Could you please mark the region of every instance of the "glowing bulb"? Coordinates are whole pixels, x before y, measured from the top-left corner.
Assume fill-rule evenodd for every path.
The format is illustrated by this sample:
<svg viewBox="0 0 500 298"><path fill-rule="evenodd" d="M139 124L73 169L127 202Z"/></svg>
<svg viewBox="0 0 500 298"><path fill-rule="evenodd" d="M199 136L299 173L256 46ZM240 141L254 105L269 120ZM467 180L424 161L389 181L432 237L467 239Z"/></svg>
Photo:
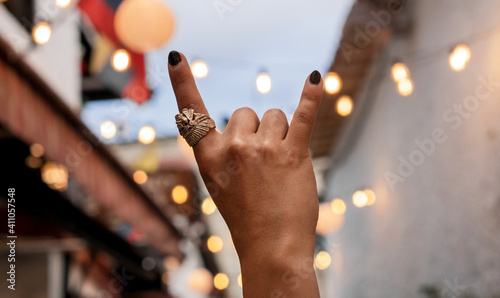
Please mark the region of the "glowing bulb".
<svg viewBox="0 0 500 298"><path fill-rule="evenodd" d="M201 205L201 209L204 214L209 215L213 214L216 210L217 208L212 198L210 196L203 201Z"/></svg>
<svg viewBox="0 0 500 298"><path fill-rule="evenodd" d="M264 94L268 93L271 89L272 85L271 79L269 75L266 73L264 72L259 74L256 80L256 85L257 89L260 93Z"/></svg>
<svg viewBox="0 0 500 298"><path fill-rule="evenodd" d="M321 203L319 207L318 219L316 229L317 234L325 236L329 235L331 233L338 231L344 223L344 218L342 215L338 215L333 212L330 203Z"/></svg>
<svg viewBox="0 0 500 298"><path fill-rule="evenodd" d="M65 190L67 186L68 180L68 172L65 166L52 162L48 162L41 168L42 179L47 185L53 189L58 190Z"/></svg>
<svg viewBox="0 0 500 298"><path fill-rule="evenodd" d="M26 157L25 162L26 165L31 168L36 169L40 168L43 164L43 160L41 158L30 155Z"/></svg>
<svg viewBox="0 0 500 298"><path fill-rule="evenodd" d="M106 139L110 139L114 137L116 135L117 129L117 128L114 122L107 120L103 122L100 127L100 133L102 137Z"/></svg>
<svg viewBox="0 0 500 298"><path fill-rule="evenodd" d="M449 58L449 62L452 69L456 71L460 71L464 69L469 61L471 55L470 50L468 46L463 44L460 44L455 47L453 51L450 55Z"/></svg>
<svg viewBox="0 0 500 298"><path fill-rule="evenodd" d="M212 236L208 238L207 243L208 248L212 253L216 253L222 250L223 246L223 242L221 238L217 236Z"/></svg>
<svg viewBox="0 0 500 298"><path fill-rule="evenodd" d="M71 4L71 0L55 0L55 4L59 7L62 8L66 8Z"/></svg>
<svg viewBox="0 0 500 298"><path fill-rule="evenodd" d="M403 96L407 96L411 94L413 90L413 83L410 78L409 80L408 78L402 80L397 83L398 85L398 89L399 93Z"/></svg>
<svg viewBox="0 0 500 298"><path fill-rule="evenodd" d="M331 203L331 208L333 212L334 213L338 215L342 215L344 214L346 210L346 206L343 200L339 199L334 199Z"/></svg>
<svg viewBox="0 0 500 298"><path fill-rule="evenodd" d="M111 63L113 67L117 72L121 72L125 71L130 67L130 63L131 59L130 55L127 50L122 49L118 49L120 50L115 51L112 56Z"/></svg>
<svg viewBox="0 0 500 298"><path fill-rule="evenodd" d="M353 106L353 102L350 96L344 95L337 100L336 107L337 113L342 116L347 116L352 112Z"/></svg>
<svg viewBox="0 0 500 298"><path fill-rule="evenodd" d="M173 188L171 193L173 201L178 204L182 204L186 202L188 198L188 193L187 189L183 186L182 185L178 185Z"/></svg>
<svg viewBox="0 0 500 298"><path fill-rule="evenodd" d="M199 78L205 78L208 74L208 67L206 63L203 61L201 60L197 60L193 62L191 66L191 70L194 77Z"/></svg>
<svg viewBox="0 0 500 298"><path fill-rule="evenodd" d="M148 177L146 173L145 172L141 170L138 170L134 172L133 177L134 181L138 184L143 184L147 181Z"/></svg>
<svg viewBox="0 0 500 298"><path fill-rule="evenodd" d="M44 154L44 150L43 146L37 143L35 143L30 146L30 151L31 155L35 156L36 157L40 157Z"/></svg>
<svg viewBox="0 0 500 298"><path fill-rule="evenodd" d="M395 82L398 82L404 79L408 79L410 77L408 68L407 68L405 64L399 62L394 64L391 66L392 77Z"/></svg>
<svg viewBox="0 0 500 298"><path fill-rule="evenodd" d="M329 253L325 251L321 251L316 255L315 259L315 263L316 267L320 270L324 270L328 268L330 266L331 262L331 257Z"/></svg>
<svg viewBox="0 0 500 298"><path fill-rule="evenodd" d="M156 133L153 127L146 125L147 126L143 126L139 131L138 136L139 141L144 144L149 144L153 142L155 138Z"/></svg>
<svg viewBox="0 0 500 298"><path fill-rule="evenodd" d="M352 200L353 198L353 204L358 207L360 208L365 207L368 201L368 197L367 194L363 191L356 191L353 195Z"/></svg>
<svg viewBox="0 0 500 298"><path fill-rule="evenodd" d="M342 82L339 76L336 72L329 72L325 78L325 91L330 94L335 94L339 92L342 86Z"/></svg>
<svg viewBox="0 0 500 298"><path fill-rule="evenodd" d="M237 282L240 288L241 286L241 289L243 285L242 280L242 274L240 273L237 278Z"/></svg>
<svg viewBox="0 0 500 298"><path fill-rule="evenodd" d="M189 275L188 280L188 286L193 290L200 293L205 294L209 294L212 290L213 287L212 282L212 275L207 269L201 268L197 268L199 269L196 269Z"/></svg>
<svg viewBox="0 0 500 298"><path fill-rule="evenodd" d="M214 278L213 281L215 288L219 289L217 290L222 290L226 289L229 284L229 279L226 274L222 273L218 273Z"/></svg>
<svg viewBox="0 0 500 298"><path fill-rule="evenodd" d="M376 200L376 196L373 190L369 189L365 189L364 192L366 195L368 199L366 205L369 206L374 204Z"/></svg>
<svg viewBox="0 0 500 298"><path fill-rule="evenodd" d="M47 43L49 40L51 36L51 29L50 25L46 22L41 22L37 24L36 24L32 31L32 35L33 39L36 43L41 45Z"/></svg>
<svg viewBox="0 0 500 298"><path fill-rule="evenodd" d="M172 256L168 256L163 260L163 264L164 268L168 271L176 271L180 266L180 262L177 258Z"/></svg>

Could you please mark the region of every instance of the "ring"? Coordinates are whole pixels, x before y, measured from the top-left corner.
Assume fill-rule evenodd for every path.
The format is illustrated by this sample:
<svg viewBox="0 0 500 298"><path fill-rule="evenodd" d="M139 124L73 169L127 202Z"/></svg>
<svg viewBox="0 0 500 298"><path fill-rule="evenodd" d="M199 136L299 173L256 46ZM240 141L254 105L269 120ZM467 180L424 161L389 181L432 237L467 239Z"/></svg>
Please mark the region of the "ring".
<svg viewBox="0 0 500 298"><path fill-rule="evenodd" d="M208 133L210 129L216 127L214 120L207 115L199 113L195 113L193 109L188 109L184 108L181 113L177 114L175 117L177 126L180 134L192 148L195 145Z"/></svg>

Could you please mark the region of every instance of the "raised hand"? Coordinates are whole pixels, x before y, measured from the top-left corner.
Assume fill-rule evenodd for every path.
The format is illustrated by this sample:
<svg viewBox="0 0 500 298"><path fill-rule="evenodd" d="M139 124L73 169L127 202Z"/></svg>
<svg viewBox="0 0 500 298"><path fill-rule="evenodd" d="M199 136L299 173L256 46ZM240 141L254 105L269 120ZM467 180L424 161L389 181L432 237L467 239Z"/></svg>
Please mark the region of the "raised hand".
<svg viewBox="0 0 500 298"><path fill-rule="evenodd" d="M322 81L320 73L315 70L306 80L300 101L289 127L285 114L279 109L268 110L260 120L251 108L240 108L232 115L223 133L211 129L193 148L199 169L207 188L228 226L240 260L243 280L243 292L245 297L319 297L313 262L315 242L315 230L318 214L318 202L316 184L309 149L311 134L322 95ZM180 112L186 108L202 114L209 115L197 88L186 58L180 53L174 51L169 54L169 74Z"/></svg>

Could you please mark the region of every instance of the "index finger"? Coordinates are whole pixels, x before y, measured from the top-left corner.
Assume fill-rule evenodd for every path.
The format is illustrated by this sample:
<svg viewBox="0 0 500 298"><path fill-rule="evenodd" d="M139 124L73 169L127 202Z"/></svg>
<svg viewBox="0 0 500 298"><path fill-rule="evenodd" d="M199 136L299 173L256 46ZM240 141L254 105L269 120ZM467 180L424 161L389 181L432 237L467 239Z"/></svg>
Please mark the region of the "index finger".
<svg viewBox="0 0 500 298"><path fill-rule="evenodd" d="M323 82L321 78L321 74L315 70L310 75L304 86L299 104L294 114L285 140L289 142L294 146L306 149L309 147L312 131L323 93Z"/></svg>
<svg viewBox="0 0 500 298"><path fill-rule="evenodd" d="M185 108L192 109L197 113L209 114L207 110L200 94L195 83L190 67L184 55L176 51L170 51L168 58L168 67L170 79L177 101L179 111L181 111Z"/></svg>

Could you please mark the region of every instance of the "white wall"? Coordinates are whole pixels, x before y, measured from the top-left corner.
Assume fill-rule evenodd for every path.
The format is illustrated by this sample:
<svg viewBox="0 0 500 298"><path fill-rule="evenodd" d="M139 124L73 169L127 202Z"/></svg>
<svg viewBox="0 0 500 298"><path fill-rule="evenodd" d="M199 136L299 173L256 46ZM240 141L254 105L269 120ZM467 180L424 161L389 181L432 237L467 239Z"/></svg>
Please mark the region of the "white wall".
<svg viewBox="0 0 500 298"><path fill-rule="evenodd" d="M500 48L500 25L498 21L499 1L413 0L415 11L414 31L407 37L393 40L380 56L361 95L369 112L357 112L349 119L363 125L346 131L327 179L329 198L339 197L345 199L348 207L343 228L330 238L331 243L340 245L334 250L337 255L332 286L339 297L421 297L417 290L423 285L434 285L442 289L443 297L459 297L468 291L482 298L500 294ZM422 163L405 179L398 170L400 156L406 160L417 157L419 149L414 141L431 138L436 129L443 134L444 141L436 145L432 153L425 155ZM400 97L390 76L390 65L398 57L409 66L415 86L414 93L408 97ZM472 55L469 65L461 72L452 71L448 64L448 56L455 42L469 43ZM351 197L354 191L367 186L375 190L378 199L374 205L360 209L353 206ZM463 117L452 111L455 104L463 104L465 98L470 110ZM404 182L395 183L393 191L385 176L388 172L400 175ZM485 88L481 80L489 78L498 83ZM477 88L486 99L475 101L471 96L477 96ZM374 79L382 81L377 87L369 86ZM345 141L350 138L356 138L352 145ZM473 33L488 29L484 34Z"/></svg>
<svg viewBox="0 0 500 298"><path fill-rule="evenodd" d="M27 31L23 29L23 25L15 19L3 5L0 5L0 36L11 44L17 52L21 54L27 62L62 98L65 102L73 111L78 112L81 106L81 87L80 64L80 45L78 29L78 24L79 20L78 11L74 5L66 10L61 10L55 5L53 0L35 0L35 16L54 22L51 39L47 44L30 48L30 41L31 37Z"/></svg>

